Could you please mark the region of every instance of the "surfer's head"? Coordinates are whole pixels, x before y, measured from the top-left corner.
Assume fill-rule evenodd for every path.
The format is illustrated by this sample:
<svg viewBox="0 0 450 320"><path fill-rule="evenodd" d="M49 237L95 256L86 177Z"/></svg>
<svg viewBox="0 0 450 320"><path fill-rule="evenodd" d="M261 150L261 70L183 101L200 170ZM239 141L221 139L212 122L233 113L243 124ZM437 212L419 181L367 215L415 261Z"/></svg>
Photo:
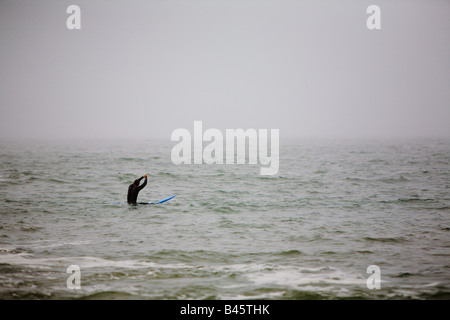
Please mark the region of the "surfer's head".
<svg viewBox="0 0 450 320"><path fill-rule="evenodd" d="M139 180L135 180L133 184L137 186L139 186Z"/></svg>

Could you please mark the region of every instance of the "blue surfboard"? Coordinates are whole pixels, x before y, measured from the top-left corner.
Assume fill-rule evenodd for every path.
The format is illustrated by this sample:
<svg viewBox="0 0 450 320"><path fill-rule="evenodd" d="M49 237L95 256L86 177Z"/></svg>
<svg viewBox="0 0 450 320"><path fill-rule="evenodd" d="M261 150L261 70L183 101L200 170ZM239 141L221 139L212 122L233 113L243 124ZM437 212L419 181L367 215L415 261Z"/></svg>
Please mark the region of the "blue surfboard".
<svg viewBox="0 0 450 320"><path fill-rule="evenodd" d="M156 202L156 204L164 203L165 202L170 200L176 196L174 195L170 197L160 201Z"/></svg>
<svg viewBox="0 0 450 320"><path fill-rule="evenodd" d="M174 195L172 196L167 198L159 201L157 202L138 202L137 204L149 205L152 204L160 204L168 201L174 198L176 196ZM125 203L126 202L116 202L112 203L112 205L117 205Z"/></svg>

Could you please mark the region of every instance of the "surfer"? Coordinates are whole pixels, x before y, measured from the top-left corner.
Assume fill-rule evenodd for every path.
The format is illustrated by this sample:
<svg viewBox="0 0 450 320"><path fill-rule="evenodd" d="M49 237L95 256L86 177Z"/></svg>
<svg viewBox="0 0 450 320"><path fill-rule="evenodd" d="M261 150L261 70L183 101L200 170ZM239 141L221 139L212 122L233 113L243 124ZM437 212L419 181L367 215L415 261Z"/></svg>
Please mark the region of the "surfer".
<svg viewBox="0 0 450 320"><path fill-rule="evenodd" d="M141 177L133 182L134 183L130 185L128 189L127 201L129 204L133 204L136 205L137 203L137 199L139 191L143 189L146 185L147 183L147 175L145 175ZM140 181L143 179L144 177L145 179L143 184L139 186Z"/></svg>

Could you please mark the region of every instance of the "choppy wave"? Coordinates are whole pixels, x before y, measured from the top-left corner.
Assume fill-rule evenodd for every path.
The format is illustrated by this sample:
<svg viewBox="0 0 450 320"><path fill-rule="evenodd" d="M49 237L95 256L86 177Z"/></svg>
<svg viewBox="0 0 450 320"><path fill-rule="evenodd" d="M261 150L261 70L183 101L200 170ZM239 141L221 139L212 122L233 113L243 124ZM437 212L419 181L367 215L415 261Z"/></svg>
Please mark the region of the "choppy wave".
<svg viewBox="0 0 450 320"><path fill-rule="evenodd" d="M400 243L405 241L405 239L401 237L365 237L362 239L370 242L374 242L391 243Z"/></svg>

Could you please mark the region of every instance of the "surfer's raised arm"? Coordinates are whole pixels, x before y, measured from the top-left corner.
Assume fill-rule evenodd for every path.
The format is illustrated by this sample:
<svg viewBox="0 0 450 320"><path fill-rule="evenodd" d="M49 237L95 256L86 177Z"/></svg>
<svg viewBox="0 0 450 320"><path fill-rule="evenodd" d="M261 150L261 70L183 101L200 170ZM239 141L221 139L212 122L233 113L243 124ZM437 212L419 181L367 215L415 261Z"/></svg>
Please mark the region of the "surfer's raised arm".
<svg viewBox="0 0 450 320"><path fill-rule="evenodd" d="M147 178L147 175L145 175L137 179L139 182L144 178Z"/></svg>
<svg viewBox="0 0 450 320"><path fill-rule="evenodd" d="M145 178L144 183L140 186L137 188L140 190L144 188L146 186L147 182L147 175L144 175L144 176L139 179L142 180L140 179Z"/></svg>

